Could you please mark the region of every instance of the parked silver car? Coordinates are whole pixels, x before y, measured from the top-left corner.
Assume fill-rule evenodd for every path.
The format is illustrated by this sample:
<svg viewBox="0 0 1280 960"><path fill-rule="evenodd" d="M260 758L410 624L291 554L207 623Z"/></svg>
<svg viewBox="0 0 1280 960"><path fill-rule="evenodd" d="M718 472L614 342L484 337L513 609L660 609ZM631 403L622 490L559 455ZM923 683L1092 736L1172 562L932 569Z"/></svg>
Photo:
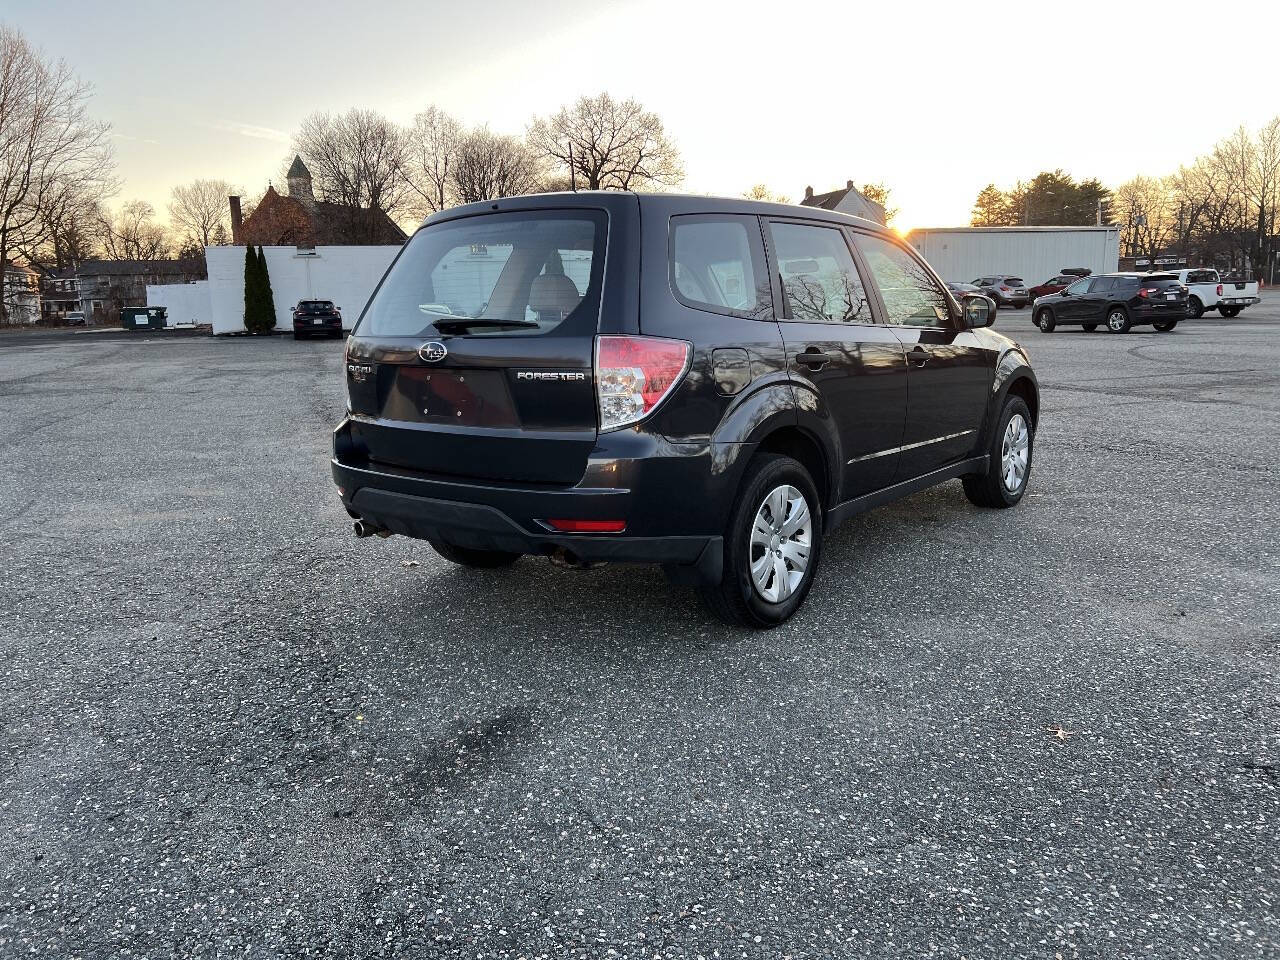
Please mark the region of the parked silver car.
<svg viewBox="0 0 1280 960"><path fill-rule="evenodd" d="M1022 278L1010 275L988 275L972 281L973 285L977 286L983 294L994 300L999 306L1020 309L1027 306L1032 300L1026 284Z"/></svg>

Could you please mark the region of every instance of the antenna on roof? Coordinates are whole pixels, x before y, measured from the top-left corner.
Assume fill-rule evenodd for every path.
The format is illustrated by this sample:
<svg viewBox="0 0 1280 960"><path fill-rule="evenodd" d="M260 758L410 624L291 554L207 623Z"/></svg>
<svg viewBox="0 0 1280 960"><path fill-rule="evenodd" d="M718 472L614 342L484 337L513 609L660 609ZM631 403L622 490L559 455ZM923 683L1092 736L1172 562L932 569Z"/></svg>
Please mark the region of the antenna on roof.
<svg viewBox="0 0 1280 960"><path fill-rule="evenodd" d="M576 192L576 174L573 160L572 141L569 144L569 162L571 182L571 188L572 192Z"/></svg>

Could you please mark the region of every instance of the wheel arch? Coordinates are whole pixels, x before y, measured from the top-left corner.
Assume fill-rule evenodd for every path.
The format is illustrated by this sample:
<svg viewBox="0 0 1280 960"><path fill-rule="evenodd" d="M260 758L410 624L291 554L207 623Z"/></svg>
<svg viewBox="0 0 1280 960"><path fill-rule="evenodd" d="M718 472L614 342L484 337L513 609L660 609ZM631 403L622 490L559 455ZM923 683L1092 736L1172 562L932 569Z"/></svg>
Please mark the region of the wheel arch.
<svg viewBox="0 0 1280 960"><path fill-rule="evenodd" d="M832 476L831 458L819 440L811 433L798 425L778 426L761 439L755 453L775 453L790 457L803 465L811 476L817 489L824 514L832 506L834 494L838 488Z"/></svg>

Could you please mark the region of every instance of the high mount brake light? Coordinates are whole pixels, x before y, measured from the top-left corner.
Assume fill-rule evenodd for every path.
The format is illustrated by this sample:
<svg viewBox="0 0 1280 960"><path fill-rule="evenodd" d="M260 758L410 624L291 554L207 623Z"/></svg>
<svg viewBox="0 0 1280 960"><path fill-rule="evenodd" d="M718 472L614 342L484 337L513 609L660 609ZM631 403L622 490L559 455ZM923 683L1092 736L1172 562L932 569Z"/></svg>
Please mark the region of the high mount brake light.
<svg viewBox="0 0 1280 960"><path fill-rule="evenodd" d="M685 341L653 337L601 335L596 340L595 379L601 431L608 431L638 422L648 415L678 384L688 369L692 346Z"/></svg>

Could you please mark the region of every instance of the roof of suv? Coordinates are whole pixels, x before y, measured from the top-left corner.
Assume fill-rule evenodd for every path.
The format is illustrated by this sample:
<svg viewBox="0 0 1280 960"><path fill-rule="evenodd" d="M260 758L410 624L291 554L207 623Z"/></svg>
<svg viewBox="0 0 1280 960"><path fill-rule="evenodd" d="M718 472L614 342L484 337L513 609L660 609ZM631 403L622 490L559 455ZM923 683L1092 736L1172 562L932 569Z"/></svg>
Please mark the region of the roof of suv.
<svg viewBox="0 0 1280 960"><path fill-rule="evenodd" d="M468 204L431 214L422 225L490 212L532 210L548 208L617 206L627 198L645 208L663 210L668 214L713 213L802 218L843 224L888 234L893 233L884 226L862 218L815 207L750 200L739 198L624 191L577 191L526 195Z"/></svg>

